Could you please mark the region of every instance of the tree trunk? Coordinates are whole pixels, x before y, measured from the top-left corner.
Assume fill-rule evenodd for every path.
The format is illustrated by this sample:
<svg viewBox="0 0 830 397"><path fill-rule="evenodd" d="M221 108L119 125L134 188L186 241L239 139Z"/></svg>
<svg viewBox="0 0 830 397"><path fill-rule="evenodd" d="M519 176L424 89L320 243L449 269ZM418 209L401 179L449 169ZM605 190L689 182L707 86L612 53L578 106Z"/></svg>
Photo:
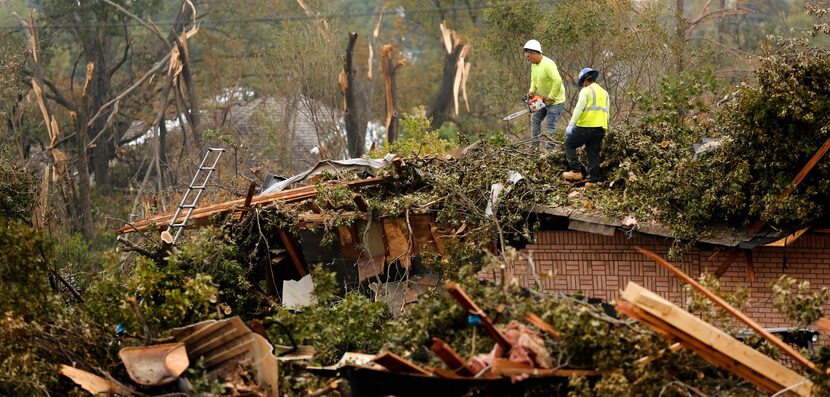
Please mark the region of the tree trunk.
<svg viewBox="0 0 830 397"><path fill-rule="evenodd" d="M391 45L385 45L382 47L381 60L381 64L385 79L386 107L386 138L387 144L393 143L397 141L399 137L399 115L397 110L396 97L396 73L398 68L403 65L403 59L394 64L392 57L392 49Z"/></svg>
<svg viewBox="0 0 830 397"><path fill-rule="evenodd" d="M94 67L87 92L87 104L88 114L94 114L106 103L112 99L112 89L107 61L109 40L106 36L99 38L98 29L91 29L87 31L79 30L84 35L82 40L84 51L88 63L92 63ZM111 108L103 117L99 117L87 130L90 139L95 139L90 160L96 184L101 191L108 192L111 187L109 176L109 161L115 156L115 144L120 141L120 137L116 130L107 124Z"/></svg>
<svg viewBox="0 0 830 397"><path fill-rule="evenodd" d="M435 129L439 129L448 118L453 105L453 89L457 71L458 60L461 55L465 44L457 43L449 54L445 58L444 63L442 80L438 91L432 103L427 112L426 116L430 121L430 128Z"/></svg>
<svg viewBox="0 0 830 397"><path fill-rule="evenodd" d="M360 110L362 107L358 97L358 88L356 84L356 74L353 63L353 51L358 35L356 32L349 32L349 40L344 58L343 70L340 81L341 89L344 96L344 105L345 125L347 137L347 149L349 157L354 158L363 156L365 141L366 119Z"/></svg>
<svg viewBox="0 0 830 397"><path fill-rule="evenodd" d="M89 155L87 149L89 140L88 136L87 117L79 117L77 125L77 141L78 145L79 161L77 166L78 170L78 189L79 196L77 213L80 215L80 229L81 233L86 239L90 239L94 236L93 222L91 212L91 182L89 170Z"/></svg>
<svg viewBox="0 0 830 397"><path fill-rule="evenodd" d="M684 52L686 41L685 35L686 23L684 16L684 0L676 0L676 25L677 33L676 64L676 73L682 73L685 68Z"/></svg>

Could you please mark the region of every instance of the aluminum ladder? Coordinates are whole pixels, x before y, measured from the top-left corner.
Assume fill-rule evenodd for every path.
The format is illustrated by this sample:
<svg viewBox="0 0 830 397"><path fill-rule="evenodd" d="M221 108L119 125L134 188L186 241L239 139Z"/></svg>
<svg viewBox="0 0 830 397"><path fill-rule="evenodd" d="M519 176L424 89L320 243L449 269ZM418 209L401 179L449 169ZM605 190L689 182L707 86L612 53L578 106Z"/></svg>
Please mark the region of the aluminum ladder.
<svg viewBox="0 0 830 397"><path fill-rule="evenodd" d="M208 148L200 165L181 200L175 213L172 217L168 224L167 232L173 236L171 244L174 244L184 229L188 221L197 205L218 162L225 150L224 148ZM177 223L176 222L184 210L184 217L181 222ZM196 190L195 197L190 196ZM196 183L201 180L199 184ZM176 229L175 233L172 232Z"/></svg>

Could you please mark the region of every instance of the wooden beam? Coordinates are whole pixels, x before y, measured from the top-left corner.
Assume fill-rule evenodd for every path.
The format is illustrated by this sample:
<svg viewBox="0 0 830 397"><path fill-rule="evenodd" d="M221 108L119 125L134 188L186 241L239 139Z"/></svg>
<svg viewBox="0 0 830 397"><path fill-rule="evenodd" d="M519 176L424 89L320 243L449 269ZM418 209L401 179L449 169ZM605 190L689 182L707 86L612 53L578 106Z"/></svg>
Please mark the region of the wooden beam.
<svg viewBox="0 0 830 397"><path fill-rule="evenodd" d="M400 373L417 374L419 375L432 376L432 373L421 367L391 352L386 352L376 357L373 361L382 366L391 372Z"/></svg>
<svg viewBox="0 0 830 397"><path fill-rule="evenodd" d="M302 278L307 275L307 273L303 266L298 254L293 243L293 239L282 229L278 229L279 235L296 269Z"/></svg>
<svg viewBox="0 0 830 397"><path fill-rule="evenodd" d="M433 336L431 349L448 367L451 370L458 375L467 376L474 376L475 374L466 364L466 363L451 346L441 339Z"/></svg>
<svg viewBox="0 0 830 397"><path fill-rule="evenodd" d="M731 368L732 371L771 393L776 393L785 388L792 387L791 392L800 396L809 396L812 384L808 379L784 366L775 360L761 353L699 318L635 283L629 282L622 296L623 300L635 306L633 312L640 317L651 317L650 323L659 325L665 331L670 333L692 349L714 364Z"/></svg>
<svg viewBox="0 0 830 397"><path fill-rule="evenodd" d="M534 325L538 328L546 333L553 338L557 340L561 338L561 334L550 324L544 321L542 318L531 312L525 313L525 319L529 322Z"/></svg>
<svg viewBox="0 0 830 397"><path fill-rule="evenodd" d="M734 317L754 330L771 344L792 358L797 362L812 370L816 371L816 365L796 351L790 346L777 337L773 335L757 323L703 286L680 270L654 253L636 245L635 249L647 256L704 295L712 301L723 308Z"/></svg>
<svg viewBox="0 0 830 397"><path fill-rule="evenodd" d="M738 256L739 252L737 248L730 249L727 257L723 263L717 268L715 272L715 276L719 278L723 276L730 266L734 263Z"/></svg>
<svg viewBox="0 0 830 397"><path fill-rule="evenodd" d="M746 262L747 270L747 277L750 282L755 282L756 278L754 264L753 259L752 250L744 250Z"/></svg>
<svg viewBox="0 0 830 397"><path fill-rule="evenodd" d="M467 310L469 314L477 315L480 318L485 329L488 333L504 351L505 353L510 351L512 347L503 332L498 329L492 321L487 315L461 288L457 283L452 282L447 284L445 287L449 293L463 309Z"/></svg>

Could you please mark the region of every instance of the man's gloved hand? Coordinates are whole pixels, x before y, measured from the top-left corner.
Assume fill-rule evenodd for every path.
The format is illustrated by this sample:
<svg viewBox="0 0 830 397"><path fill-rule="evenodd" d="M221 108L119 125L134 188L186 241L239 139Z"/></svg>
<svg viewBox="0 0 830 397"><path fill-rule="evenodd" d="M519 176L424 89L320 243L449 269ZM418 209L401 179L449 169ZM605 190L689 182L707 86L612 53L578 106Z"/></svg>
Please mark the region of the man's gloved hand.
<svg viewBox="0 0 830 397"><path fill-rule="evenodd" d="M573 124L569 124L566 129L566 136L571 136L573 133L574 126Z"/></svg>
<svg viewBox="0 0 830 397"><path fill-rule="evenodd" d="M544 102L546 106L550 106L554 104L555 99L554 98L546 97L544 100Z"/></svg>

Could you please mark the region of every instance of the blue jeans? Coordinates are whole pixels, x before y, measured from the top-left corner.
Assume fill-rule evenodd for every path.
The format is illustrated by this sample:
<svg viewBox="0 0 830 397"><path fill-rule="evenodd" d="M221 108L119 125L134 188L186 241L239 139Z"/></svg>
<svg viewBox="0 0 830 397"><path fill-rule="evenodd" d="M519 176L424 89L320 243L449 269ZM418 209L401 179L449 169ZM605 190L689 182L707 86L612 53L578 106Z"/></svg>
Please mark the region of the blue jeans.
<svg viewBox="0 0 830 397"><path fill-rule="evenodd" d="M567 136L563 146L570 170L574 172L581 172L582 168L578 160L576 149L584 145L586 151L588 162L588 173L590 182L596 182L600 180L600 170L599 165L600 161L599 154L602 142L605 135L605 129L601 127L583 127L575 126L571 135Z"/></svg>
<svg viewBox="0 0 830 397"><path fill-rule="evenodd" d="M540 141L539 137L541 133L542 122L545 121L545 132L552 136L556 128L556 124L561 114L564 110L564 103L559 104L547 106L531 114L531 129L532 147L537 148ZM552 145L546 145L547 149L550 149Z"/></svg>

